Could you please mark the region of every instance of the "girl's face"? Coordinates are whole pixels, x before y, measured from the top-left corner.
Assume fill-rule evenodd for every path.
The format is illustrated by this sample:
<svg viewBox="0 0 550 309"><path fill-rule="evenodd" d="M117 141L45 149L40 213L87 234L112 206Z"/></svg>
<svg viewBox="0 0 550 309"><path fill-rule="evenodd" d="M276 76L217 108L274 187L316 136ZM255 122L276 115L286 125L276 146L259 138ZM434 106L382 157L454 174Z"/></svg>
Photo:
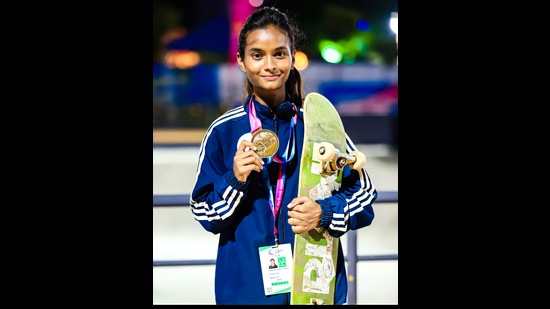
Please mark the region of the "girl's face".
<svg viewBox="0 0 550 309"><path fill-rule="evenodd" d="M290 43L286 35L273 26L263 29L258 29L249 33L244 50L244 55L237 55L237 59L242 71L245 72L254 89L254 93L258 94L285 95L285 84L294 65L293 60L295 54L291 54Z"/></svg>

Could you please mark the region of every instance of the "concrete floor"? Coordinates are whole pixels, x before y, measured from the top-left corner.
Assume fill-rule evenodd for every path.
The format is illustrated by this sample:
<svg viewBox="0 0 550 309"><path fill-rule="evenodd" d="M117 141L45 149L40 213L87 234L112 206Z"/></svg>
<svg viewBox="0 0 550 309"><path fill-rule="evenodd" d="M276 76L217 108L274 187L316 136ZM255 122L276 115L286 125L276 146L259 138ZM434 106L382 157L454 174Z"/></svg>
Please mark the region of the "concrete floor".
<svg viewBox="0 0 550 309"><path fill-rule="evenodd" d="M153 207L153 260L193 260L200 259L215 260L218 236L205 231L193 218L190 207ZM215 304L214 289L214 264L204 266L175 266L153 267L153 304ZM193 186L198 155L198 147L153 147L153 194L190 194ZM360 261L357 265L357 304L398 304L398 260L386 261ZM374 203L376 217L371 226L357 231L357 255L375 255L398 254L398 203ZM363 151L367 158L366 166L373 182L379 191L398 191L398 162L397 153L385 145L358 145L359 150ZM347 236L341 238L344 252L347 253Z"/></svg>

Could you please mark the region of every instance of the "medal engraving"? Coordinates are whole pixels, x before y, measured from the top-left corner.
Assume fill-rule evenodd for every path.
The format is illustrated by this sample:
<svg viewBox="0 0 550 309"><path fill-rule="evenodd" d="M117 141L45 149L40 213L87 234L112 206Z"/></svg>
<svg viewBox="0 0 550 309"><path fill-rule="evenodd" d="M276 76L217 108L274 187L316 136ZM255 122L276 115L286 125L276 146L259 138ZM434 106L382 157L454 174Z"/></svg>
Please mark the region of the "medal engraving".
<svg viewBox="0 0 550 309"><path fill-rule="evenodd" d="M256 146L258 155L263 158L267 158L275 154L278 149L279 145L279 141L277 135L273 132L269 130L261 129L257 131L252 135L252 143Z"/></svg>

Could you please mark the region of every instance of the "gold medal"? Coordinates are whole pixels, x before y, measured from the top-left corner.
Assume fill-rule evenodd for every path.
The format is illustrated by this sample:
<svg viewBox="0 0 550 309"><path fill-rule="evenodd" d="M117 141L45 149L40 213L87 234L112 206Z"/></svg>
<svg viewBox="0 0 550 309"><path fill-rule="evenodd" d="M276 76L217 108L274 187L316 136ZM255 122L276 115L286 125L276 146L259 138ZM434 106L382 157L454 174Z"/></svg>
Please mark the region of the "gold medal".
<svg viewBox="0 0 550 309"><path fill-rule="evenodd" d="M278 149L279 145L279 141L277 135L272 131L264 129L261 129L253 133L251 141L256 146L258 155L263 158L267 158L275 154Z"/></svg>

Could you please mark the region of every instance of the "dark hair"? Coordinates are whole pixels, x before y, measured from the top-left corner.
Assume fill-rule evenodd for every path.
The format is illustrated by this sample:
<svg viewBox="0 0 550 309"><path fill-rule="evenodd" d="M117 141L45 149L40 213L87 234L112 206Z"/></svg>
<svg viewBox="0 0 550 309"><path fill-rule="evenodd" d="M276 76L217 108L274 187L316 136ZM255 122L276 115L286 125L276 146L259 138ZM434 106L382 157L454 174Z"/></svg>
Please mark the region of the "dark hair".
<svg viewBox="0 0 550 309"><path fill-rule="evenodd" d="M246 39L249 33L258 29L264 29L269 26L273 26L280 30L287 35L290 43L291 53L296 50L297 43L300 44L305 37L303 33L298 29L296 21L291 18L276 8L272 7L262 7L253 12L246 20L240 32L238 40L238 52L244 60L245 54L244 49L246 45ZM303 85L302 78L298 70L294 67L290 73L288 79L285 84L285 88L290 99L297 106L301 107L303 100ZM246 95L250 95L254 92L252 85L248 79L245 79L245 87Z"/></svg>

